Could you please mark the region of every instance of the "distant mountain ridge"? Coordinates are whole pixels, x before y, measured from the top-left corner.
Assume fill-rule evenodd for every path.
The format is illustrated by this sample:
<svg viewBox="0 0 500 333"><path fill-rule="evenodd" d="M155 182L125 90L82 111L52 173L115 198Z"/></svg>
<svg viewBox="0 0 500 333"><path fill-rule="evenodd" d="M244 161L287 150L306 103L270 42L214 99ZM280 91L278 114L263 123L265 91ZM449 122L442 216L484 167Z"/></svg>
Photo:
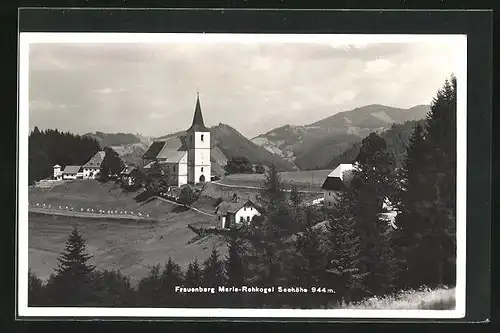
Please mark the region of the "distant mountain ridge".
<svg viewBox="0 0 500 333"><path fill-rule="evenodd" d="M226 164L228 158L232 156L246 156L252 163L268 165L275 164L280 171L288 171L293 170L293 164L278 156L271 153L264 148L257 145L250 141L235 129L229 125L220 123L219 125L210 127L211 139L211 160L221 166ZM176 140L185 135L185 130L155 138L155 140Z"/></svg>
<svg viewBox="0 0 500 333"><path fill-rule="evenodd" d="M372 132L388 129L393 124L400 124L408 121L419 120L425 118L430 109L430 105L418 105L408 109L404 109L376 104L372 104L347 111L340 112L309 125L299 126L285 125L253 138L251 141L272 153L283 158L302 170L316 169L328 163L334 157L339 155L351 145Z"/></svg>

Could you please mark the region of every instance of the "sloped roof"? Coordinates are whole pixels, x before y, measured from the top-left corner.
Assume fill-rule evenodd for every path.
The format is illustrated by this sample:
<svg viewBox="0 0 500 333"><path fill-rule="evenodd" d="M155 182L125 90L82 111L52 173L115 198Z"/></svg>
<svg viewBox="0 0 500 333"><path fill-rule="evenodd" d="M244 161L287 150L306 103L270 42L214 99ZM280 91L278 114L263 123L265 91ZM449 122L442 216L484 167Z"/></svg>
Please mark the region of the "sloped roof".
<svg viewBox="0 0 500 333"><path fill-rule="evenodd" d="M143 156L143 159L155 159L156 157L164 147L165 145L165 141L156 141L154 142L153 142Z"/></svg>
<svg viewBox="0 0 500 333"><path fill-rule="evenodd" d="M61 166L57 164L52 167L54 168L61 168Z"/></svg>
<svg viewBox="0 0 500 333"><path fill-rule="evenodd" d="M134 166L126 166L121 172L120 174L123 175L129 175L134 171L138 169Z"/></svg>
<svg viewBox="0 0 500 333"><path fill-rule="evenodd" d="M66 166L63 172L65 174L75 174L79 172L83 168L80 166Z"/></svg>
<svg viewBox="0 0 500 333"><path fill-rule="evenodd" d="M224 201L219 204L215 209L215 213L219 214L224 215L228 213L234 214L236 213L247 204L249 203L256 208L258 208L252 201L247 199L245 200L240 199L238 202L230 202Z"/></svg>
<svg viewBox="0 0 500 333"><path fill-rule="evenodd" d="M342 181L340 177L327 177L323 184L321 188L325 190L339 191L343 191L347 188L343 181Z"/></svg>
<svg viewBox="0 0 500 333"><path fill-rule="evenodd" d="M169 147L164 147L157 156L156 159L161 159L160 164L171 163L179 163L182 158L187 154L187 151L183 151L171 150L167 148Z"/></svg>
<svg viewBox="0 0 500 333"><path fill-rule="evenodd" d="M201 107L199 99L199 95L198 93L196 102L195 111L192 124L188 131L194 130L195 131L209 131L209 129L205 126L201 110Z"/></svg>
<svg viewBox="0 0 500 333"><path fill-rule="evenodd" d="M105 156L105 152L103 151L99 151L86 163L82 166L85 167L100 167L103 161Z"/></svg>

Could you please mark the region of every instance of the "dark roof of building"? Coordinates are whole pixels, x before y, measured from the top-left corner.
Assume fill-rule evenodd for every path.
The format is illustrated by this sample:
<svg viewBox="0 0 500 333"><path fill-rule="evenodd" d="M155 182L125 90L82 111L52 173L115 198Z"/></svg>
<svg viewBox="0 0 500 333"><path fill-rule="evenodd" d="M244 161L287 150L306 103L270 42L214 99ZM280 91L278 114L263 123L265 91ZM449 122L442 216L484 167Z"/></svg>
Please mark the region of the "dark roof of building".
<svg viewBox="0 0 500 333"><path fill-rule="evenodd" d="M199 95L198 93L196 102L195 111L192 124L188 131L209 131L209 129L205 126L202 114L201 107L199 99Z"/></svg>
<svg viewBox="0 0 500 333"><path fill-rule="evenodd" d="M137 171L137 168L134 166L126 166L121 172L120 174L122 175L129 176L132 172Z"/></svg>
<svg viewBox="0 0 500 333"><path fill-rule="evenodd" d="M66 166L63 172L65 174L75 174L81 171L82 167L80 166Z"/></svg>
<svg viewBox="0 0 500 333"><path fill-rule="evenodd" d="M249 204L258 209L257 205L254 204L251 200L245 199L241 199L236 202L230 202L224 201L219 204L215 209L215 213L222 215L224 215L228 213L234 214L236 213L242 208L246 205Z"/></svg>
<svg viewBox="0 0 500 333"><path fill-rule="evenodd" d="M153 142L143 156L143 159L155 159L156 157L164 147L165 145L165 141L156 141L154 142Z"/></svg>
<svg viewBox="0 0 500 333"><path fill-rule="evenodd" d="M346 190L346 186L340 177L327 177L323 184L321 188L325 190L340 191Z"/></svg>
<svg viewBox="0 0 500 333"><path fill-rule="evenodd" d="M82 166L87 168L91 167L100 168L105 156L105 152L103 151L99 151L86 163Z"/></svg>

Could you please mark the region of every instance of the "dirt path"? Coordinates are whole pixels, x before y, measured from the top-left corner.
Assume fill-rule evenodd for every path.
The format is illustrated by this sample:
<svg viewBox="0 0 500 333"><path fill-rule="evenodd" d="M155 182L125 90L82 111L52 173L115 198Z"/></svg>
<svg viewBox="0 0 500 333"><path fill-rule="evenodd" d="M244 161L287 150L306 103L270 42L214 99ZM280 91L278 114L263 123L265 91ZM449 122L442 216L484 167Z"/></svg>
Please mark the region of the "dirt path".
<svg viewBox="0 0 500 333"><path fill-rule="evenodd" d="M220 183L220 179L219 181L213 181L210 183L225 187L233 188L250 189L262 190L263 189L262 187L250 186L236 185L232 185ZM323 194L323 192L316 191L300 190L297 192L302 193L321 194ZM286 189L283 191L289 192L292 190Z"/></svg>

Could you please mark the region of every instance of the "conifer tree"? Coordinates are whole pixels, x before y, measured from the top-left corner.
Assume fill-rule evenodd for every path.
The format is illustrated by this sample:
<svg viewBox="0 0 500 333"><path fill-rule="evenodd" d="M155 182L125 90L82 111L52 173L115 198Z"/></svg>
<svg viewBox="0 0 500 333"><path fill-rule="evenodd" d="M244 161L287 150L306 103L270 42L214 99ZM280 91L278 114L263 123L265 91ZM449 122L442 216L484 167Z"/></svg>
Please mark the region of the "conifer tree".
<svg viewBox="0 0 500 333"><path fill-rule="evenodd" d="M210 255L204 263L203 266L202 281L205 286L217 286L225 284L224 269L223 263L220 259L220 255L216 247L214 246Z"/></svg>
<svg viewBox="0 0 500 333"><path fill-rule="evenodd" d="M83 306L92 301L95 291L92 282L92 274L95 267L89 264L89 260L93 257L86 253L86 242L81 236L75 227L71 233L66 243L65 250L58 259L57 267L55 270L56 274L51 282L48 286L48 291L52 300L59 305L76 305Z"/></svg>
<svg viewBox="0 0 500 333"><path fill-rule="evenodd" d="M28 277L28 306L40 306L45 304L46 300L44 296L45 288L41 279L39 279L29 268Z"/></svg>
<svg viewBox="0 0 500 333"><path fill-rule="evenodd" d="M148 276L140 280L138 286L138 296L141 304L146 307L151 306L160 306L162 299L160 299L159 295L161 284L161 280L160 265L158 264L150 268Z"/></svg>
<svg viewBox="0 0 500 333"><path fill-rule="evenodd" d="M171 306L180 306L180 302L182 298L181 294L175 292L175 286L180 286L184 278L180 267L177 263L176 264L170 256L167 261L160 277L160 281L159 296L161 304Z"/></svg>
<svg viewBox="0 0 500 333"><path fill-rule="evenodd" d="M197 287L201 285L202 281L202 271L201 269L197 258L196 258L191 262L189 264L186 273L185 278L185 282L187 286L193 287Z"/></svg>
<svg viewBox="0 0 500 333"><path fill-rule="evenodd" d="M225 266L225 274L227 278L227 284L230 286L242 286L245 281L245 275L244 268L242 260L244 255L243 250L242 241L235 232L231 233L229 241L227 245L228 247L228 253L225 259L224 268Z"/></svg>
<svg viewBox="0 0 500 333"><path fill-rule="evenodd" d="M119 271L99 270L95 270L92 278L94 286L96 290L96 297L93 303L99 306L112 306L116 307L123 306L136 306L137 296L135 291L131 286L130 279Z"/></svg>

